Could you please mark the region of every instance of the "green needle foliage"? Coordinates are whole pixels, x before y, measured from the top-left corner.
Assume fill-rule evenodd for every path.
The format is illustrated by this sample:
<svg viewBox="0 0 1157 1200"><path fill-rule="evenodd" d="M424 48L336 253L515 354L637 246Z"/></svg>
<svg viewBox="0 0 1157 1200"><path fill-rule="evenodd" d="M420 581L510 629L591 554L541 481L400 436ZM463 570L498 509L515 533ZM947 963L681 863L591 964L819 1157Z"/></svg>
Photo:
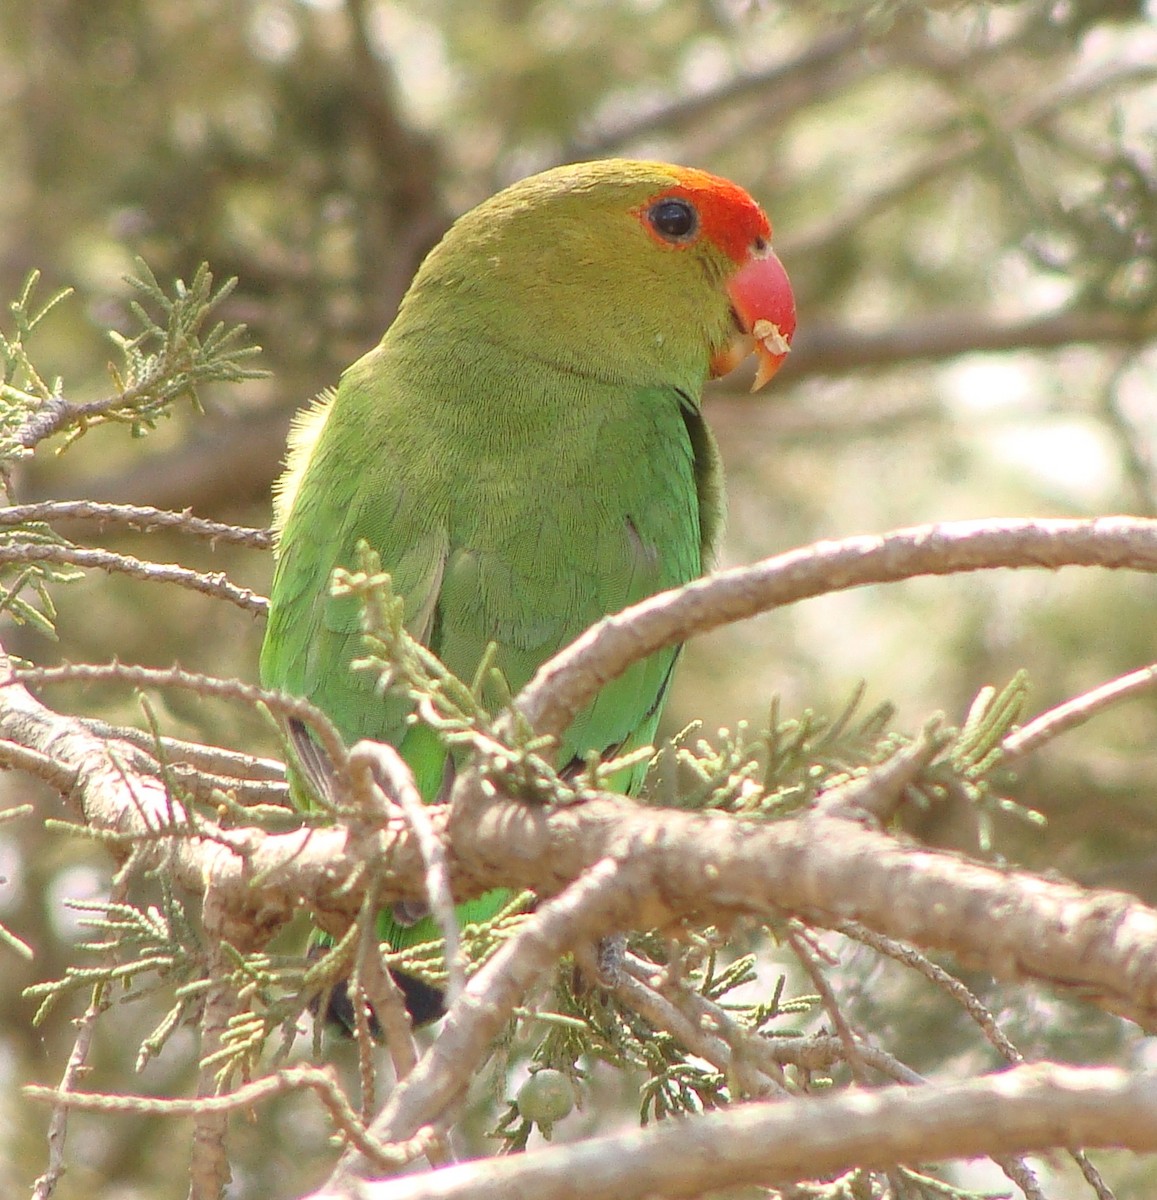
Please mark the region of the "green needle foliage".
<svg viewBox="0 0 1157 1200"><path fill-rule="evenodd" d="M75 404L63 397L63 383L58 377L50 385L30 354L30 336L56 306L71 294L70 288L59 292L38 308L32 303L40 274L31 272L17 300L10 305L13 332L0 334L0 470L11 466L40 441L60 431L66 434L65 448L98 423L115 422L128 425L134 437L148 432L184 398L199 408L198 387L209 382L239 382L266 374L247 365L261 350L247 343L245 325L209 321L235 288L236 279L230 279L214 291L212 274L203 262L188 284L178 278L169 295L142 260L137 260L138 275L125 278L137 295L129 309L139 328L132 334L108 333L122 361L108 365L114 393L98 400Z"/></svg>
<svg viewBox="0 0 1157 1200"><path fill-rule="evenodd" d="M62 999L77 991L99 990L104 1005L139 1000L167 988L174 1002L158 1026L142 1040L137 1069L158 1053L183 1018L190 1016L205 985L205 952L194 925L169 888L163 885L160 904L142 908L129 903L69 900L63 902L74 911L85 914L78 922L81 927L92 930L99 936L79 944L77 949L105 960L92 966L69 966L62 979L32 986L24 991L27 998L41 1001L33 1022L39 1026Z"/></svg>
<svg viewBox="0 0 1157 1200"><path fill-rule="evenodd" d="M247 343L245 325L211 320L233 290L236 280L232 278L215 290L208 266L201 263L189 284L178 279L167 293L143 261L137 260L138 275L125 277L137 296L129 307L138 328L131 336L109 331L121 362L108 365L115 392L95 401L75 402L65 397L63 380L49 377L32 355L33 334L72 291L60 290L41 303L36 300L39 272L30 272L16 300L10 303L11 329L0 331L0 486L11 501L11 471L45 440L62 433L61 453L92 427L109 422L127 425L134 438L149 432L184 399L199 410L198 388L209 382L239 382L266 374L248 365L261 350ZM50 587L82 578L84 572L68 562L74 544L43 521L32 520L0 528L0 613L8 612L17 623L30 625L48 637L55 637L56 608Z"/></svg>
<svg viewBox="0 0 1157 1200"><path fill-rule="evenodd" d="M121 365L109 369L120 398L101 414L103 419L127 422L134 437L155 428L157 420L168 413L174 404L185 398L199 408L197 387L210 382L240 382L267 374L246 365L261 349L246 343L246 328L243 324L209 323L210 318L234 290L237 278L230 278L214 292L212 275L204 262L198 267L189 284L177 279L171 296L165 292L143 260L137 259L139 275L125 278L141 298L131 302L131 310L141 327L130 337L109 333L124 359Z"/></svg>
<svg viewBox="0 0 1157 1200"><path fill-rule="evenodd" d="M40 271L33 270L26 278L18 298L7 305L12 316L12 330L6 334L0 331L0 362L3 368L0 378L0 428L18 428L29 413L41 404L51 401L63 388L59 378L49 385L31 358L28 344L33 332L56 306L72 294L72 288L61 289L38 307L32 302L40 279ZM24 447L6 448L5 459L15 451Z"/></svg>

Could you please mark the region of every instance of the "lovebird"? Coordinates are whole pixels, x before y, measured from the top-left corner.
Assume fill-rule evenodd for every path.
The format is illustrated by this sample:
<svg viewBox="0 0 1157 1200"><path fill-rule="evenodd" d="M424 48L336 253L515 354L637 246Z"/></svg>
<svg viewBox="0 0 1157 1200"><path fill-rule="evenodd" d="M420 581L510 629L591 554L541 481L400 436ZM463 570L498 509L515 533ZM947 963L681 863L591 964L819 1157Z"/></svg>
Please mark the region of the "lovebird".
<svg viewBox="0 0 1157 1200"><path fill-rule="evenodd" d="M382 341L345 371L338 386L298 416L291 431L286 470L275 490L276 565L261 663L263 685L312 700L350 743L366 737L396 745L427 803L447 794L455 766L431 728L412 720L404 699L376 693L372 676L349 665L364 652L357 601L330 595L333 570L355 567L355 549L362 538L376 551L404 605L406 627L460 678L470 681L489 647L513 694L539 666L605 615L702 575L714 562L724 518L723 477L716 444L700 410L703 385L757 354L756 388L769 380L787 356L797 318L786 270L772 251L769 218L742 187L701 170L662 163L611 159L559 167L517 182L462 216L423 262ZM678 655L669 647L607 684L572 725L556 751L560 771L582 769L590 752L609 758L653 743ZM431 918L401 904L380 916L381 939L395 949L438 937ZM324 785L324 764L304 727L290 727L304 776L293 784L299 804ZM417 1023L438 1015L441 993L411 978L399 977ZM508 894L494 892L459 907L461 923L496 913ZM612 780L616 790L633 794L642 781L646 763Z"/></svg>

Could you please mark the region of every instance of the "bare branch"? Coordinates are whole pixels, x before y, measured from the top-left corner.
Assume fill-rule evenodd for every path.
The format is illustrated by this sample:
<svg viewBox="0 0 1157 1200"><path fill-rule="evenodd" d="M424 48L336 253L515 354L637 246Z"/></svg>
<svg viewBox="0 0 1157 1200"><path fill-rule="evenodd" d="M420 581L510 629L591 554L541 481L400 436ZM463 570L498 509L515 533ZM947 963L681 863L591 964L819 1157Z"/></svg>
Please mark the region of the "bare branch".
<svg viewBox="0 0 1157 1200"><path fill-rule="evenodd" d="M404 995L391 974L382 966L380 949L375 947L375 952L366 956L361 965L360 972L367 996L382 1027L393 1064L396 1079L403 1079L409 1074L418 1060L418 1051L414 1040L412 1022L405 1005Z"/></svg>
<svg viewBox="0 0 1157 1200"><path fill-rule="evenodd" d="M792 352L780 375L786 380L815 375L834 375L876 367L889 367L924 360L943 360L967 353L1021 350L1050 350L1073 344L1111 344L1140 347L1157 337L1157 318L1152 313L1138 317L1110 311L1094 312L1064 311L1050 315L1011 321L996 321L963 311L943 313L884 330L866 331L840 326L810 323L793 339Z"/></svg>
<svg viewBox="0 0 1157 1200"><path fill-rule="evenodd" d="M913 948L869 930L857 922L847 921L838 926L840 932L915 970L951 997L979 1027L988 1041L1009 1064L1017 1065L1024 1062L1024 1056L1006 1036L991 1012L966 985Z"/></svg>
<svg viewBox="0 0 1157 1200"><path fill-rule="evenodd" d="M1006 761L1025 756L1059 735L1084 723L1117 703L1148 691L1157 686L1157 662L1105 683L1040 715L1005 738L1001 748Z"/></svg>
<svg viewBox="0 0 1157 1200"><path fill-rule="evenodd" d="M544 665L514 703L537 733L558 736L606 683L658 649L728 623L821 594L926 575L941 575L1007 567L1059 568L1069 564L1157 572L1157 522L1127 517L1106 517L1093 520L1022 519L954 522L914 527L885 534L823 542L704 578L683 588L662 593L603 620Z"/></svg>
<svg viewBox="0 0 1157 1200"><path fill-rule="evenodd" d="M475 824L454 830L452 845L458 864L482 873L488 864L504 861L501 883L551 894L605 854L648 871L649 886L634 889L629 917L613 928L665 928L683 918L719 924L741 914L793 913L815 924L834 927L851 918L889 936L944 951L1000 977L1044 980L1150 1025L1157 1019L1157 914L1126 894L1091 891L987 866L913 846L845 820L813 815L771 823L737 820L725 814L646 811L608 796L565 809L546 810L497 804L477 815Z"/></svg>
<svg viewBox="0 0 1157 1200"><path fill-rule="evenodd" d="M189 510L179 512L138 505L102 503L90 500L60 500L0 507L0 527L17 526L33 522L74 521L91 521L103 525L119 525L141 532L168 529L211 541L237 545L257 550L269 550L274 542L271 530L242 527L194 516Z"/></svg>
<svg viewBox="0 0 1157 1200"><path fill-rule="evenodd" d="M225 830L203 818L197 820L195 837L184 809L155 777L134 772L128 765L137 751L129 746L122 762L117 746L91 734L80 721L54 713L15 682L0 689L0 738L51 756L62 772L71 772L68 795L77 802L91 831L134 843L142 869L163 870L182 885L199 893L212 884L238 920L248 920L256 930L273 933L305 902L326 913L356 917L364 888L347 887L348 880L367 877L388 858L397 887L385 897L421 896L423 875L420 857L400 816L397 827L353 838L347 830L300 828L290 833L271 835L256 829Z"/></svg>
<svg viewBox="0 0 1157 1200"><path fill-rule="evenodd" d="M905 1162L969 1158L991 1153L1009 1155L1076 1145L1157 1151L1157 1082L1149 1074L1040 1064L956 1083L901 1086L804 1098L791 1103L756 1102L648 1128L537 1150L518 1156L457 1165L426 1176L340 1186L331 1183L311 1200L505 1200L515 1196L534 1196L538 1200L621 1200L652 1195L689 1197L745 1184L769 1187L833 1175L857 1166L885 1170Z"/></svg>
<svg viewBox="0 0 1157 1200"><path fill-rule="evenodd" d="M819 95L830 95L834 89L836 69L848 58L856 65L855 79L875 68L862 56L863 28L858 22L850 22L846 27L814 39L799 55L763 69L736 76L711 89L678 99L651 112L629 118L613 126L578 135L566 150L560 161L606 155L642 138L679 128L743 100L757 96L771 96L780 109L787 108L786 98L791 97L791 107L795 108ZM761 121L770 122L772 114L761 108ZM805 97L802 102L797 94L801 87Z"/></svg>
<svg viewBox="0 0 1157 1200"><path fill-rule="evenodd" d="M329 759L339 771L344 770L347 756L344 744L329 718L309 702L285 693L264 689L233 679L225 679L185 670L178 666L166 669L148 668L115 662L104 664L67 664L59 667L18 669L8 673L10 682L44 685L60 682L89 681L118 681L138 687L172 688L190 691L200 696L224 699L254 707L264 705L277 714L297 719L307 725L317 737ZM7 684L0 677L0 690ZM133 746L139 745L139 739L133 738Z"/></svg>
<svg viewBox="0 0 1157 1200"><path fill-rule="evenodd" d="M845 1060L858 1084L866 1081L865 1063L859 1053L859 1038L850 1026L841 1009L825 973L823 960L808 930L795 921L787 923L786 941L818 993L822 1005L843 1047Z"/></svg>
<svg viewBox="0 0 1157 1200"><path fill-rule="evenodd" d="M722 813L653 812L610 796L555 810L497 801L475 823L452 830L450 866L456 900L500 886L528 887L545 896L558 892L608 855L629 864L649 881L618 898L614 919L594 933L633 928L662 928L683 917L724 924L736 916L788 912L834 927L850 918L894 938L950 952L999 976L1042 980L1147 1023L1157 1022L1157 913L1126 894L1097 892L985 866L909 845L841 819L813 816L771 823L740 821ZM183 835L138 852L196 890L212 881L245 918L271 933L304 903L319 913L356 915L364 888L347 883L378 871L383 901L425 895L425 869L414 839L401 815L385 829L355 836L337 827L271 835L255 829L226 831L200 820L197 839ZM134 779L129 790L109 748L76 723L49 712L18 687L9 687L0 710L0 735L53 752L62 765L77 771L77 792L93 829L152 838L181 818L179 809L154 779ZM449 816L442 805L429 809L434 828L444 828ZM472 981L461 1002L475 993Z"/></svg>
<svg viewBox="0 0 1157 1200"><path fill-rule="evenodd" d="M240 779L251 779L279 783L285 780L285 765L278 760L167 736L155 737L151 732L128 726L113 725L99 719L81 716L77 718L96 736L111 740L131 743L152 757L159 747L167 762L187 764L207 773L211 772Z"/></svg>
<svg viewBox="0 0 1157 1200"><path fill-rule="evenodd" d="M42 780L62 794L68 794L76 783L77 772L63 766L52 756L10 741L0 741L0 767L21 770Z"/></svg>
<svg viewBox="0 0 1157 1200"><path fill-rule="evenodd" d="M150 733L129 727L114 726L94 719L76 718L96 738L118 743L134 770L154 777L166 773L192 798L203 803L220 802L223 794L245 807L261 804L287 807L289 798L284 765L278 761L165 737L157 739ZM41 779L62 795L70 794L76 782L76 772L63 767L52 757L13 743L0 741L0 766L20 770Z"/></svg>
<svg viewBox="0 0 1157 1200"><path fill-rule="evenodd" d="M263 941L263 932L237 916L211 884L203 892L202 915L208 949L206 971L208 982L199 1023L199 1065L197 1081L197 1099L208 1099L221 1093L227 1073L216 1061L225 1045L232 1020L245 1011L246 1001L230 979L228 946L242 953L257 949ZM220 1200L231 1178L228 1150L228 1109L202 1107L193 1109L193 1131L189 1170L189 1200Z"/></svg>
<svg viewBox="0 0 1157 1200"><path fill-rule="evenodd" d="M88 1058L98 1019L107 1006L106 984L102 982L94 985L86 1011L77 1023L77 1034L60 1083L56 1089L43 1089L47 1096L53 1100L53 1112L47 1135L48 1151L48 1164L46 1170L33 1184L33 1200L49 1200L66 1170L65 1152L70 1105L68 1100L75 1095L76 1084L87 1069ZM122 902L127 898L129 874L122 870L114 879L109 898L111 902ZM112 956L112 950L106 952L107 958Z"/></svg>
<svg viewBox="0 0 1157 1200"><path fill-rule="evenodd" d="M178 565L146 562L131 556L100 549L38 543L0 545L0 563L26 563L45 562L101 569L109 573L120 573L143 581L175 584L218 599L225 599L252 613L263 615L268 611L268 601L251 590L232 584L222 572L208 573L198 572Z"/></svg>
<svg viewBox="0 0 1157 1200"><path fill-rule="evenodd" d="M739 1046L734 1046L726 1039L710 1031L708 1019L694 1020L658 991L655 979L659 972L649 969L639 960L628 956L627 967L609 988L616 999L642 1016L656 1028L666 1030L690 1052L711 1063L720 1073L735 1080L742 1094L753 1097L786 1094L782 1072L775 1060L761 1052L761 1038L746 1035ZM717 1015L726 1021L726 1014L720 1009Z"/></svg>
<svg viewBox="0 0 1157 1200"><path fill-rule="evenodd" d="M319 1095L339 1132L380 1168L387 1169L406 1164L422 1153L427 1138L419 1137L411 1144L396 1150L390 1150L373 1142L349 1105L332 1068L303 1066L283 1069L224 1094L188 1099L173 1099L144 1096L85 1093L28 1085L23 1090L30 1098L50 1101L68 1108L95 1113L123 1113L183 1117L195 1116L199 1113L225 1114L249 1108L288 1091L311 1089Z"/></svg>
<svg viewBox="0 0 1157 1200"><path fill-rule="evenodd" d="M939 722L930 722L915 741L899 749L887 759L844 783L826 790L818 799L817 806L825 815L842 817L853 820L870 819L882 825L887 823L899 806L905 791L933 761L951 738L938 727Z"/></svg>
<svg viewBox="0 0 1157 1200"><path fill-rule="evenodd" d="M851 919L888 937L946 951L997 976L1042 980L1147 1023L1157 1022L1157 913L1129 896L1085 890L928 851L823 812L774 823L737 819L727 813L651 812L614 796L595 796L568 807L529 806L501 799L468 806L470 822L443 805L426 809L432 834L444 841L450 886L457 901L497 886L529 887L549 900L472 980L452 1009L439 1040L395 1091L370 1132L378 1144L407 1143L425 1126L448 1119L513 1008L560 954L606 932L639 927L676 930L683 919L724 924L740 916L790 915L834 928ZM305 902L329 929L356 915L370 880L383 901L426 894L428 871L412 831L400 813L374 828L301 829L287 835L190 822L155 779L135 777L82 723L55 715L15 683L0 691L0 736L53 759L68 772L93 830L143 838L137 853L191 888L212 889L225 926L257 945ZM551 731L626 663L691 632L824 591L912 576L1013 565L1057 567L1069 563L1157 570L1157 523L1125 518L1099 520L960 523L824 544L702 581L609 619L543 670L518 701L539 730ZM180 683L182 673L111 667L96 673L148 686ZM209 693L265 700L261 690L215 681ZM897 780L887 770L868 782L893 795ZM458 784L466 797L479 782L468 768ZM357 1173L365 1165L348 1158L340 1170ZM869 794L857 806L872 811L879 799ZM66 678L54 672L28 672L27 678ZM538 699L545 687L564 697Z"/></svg>

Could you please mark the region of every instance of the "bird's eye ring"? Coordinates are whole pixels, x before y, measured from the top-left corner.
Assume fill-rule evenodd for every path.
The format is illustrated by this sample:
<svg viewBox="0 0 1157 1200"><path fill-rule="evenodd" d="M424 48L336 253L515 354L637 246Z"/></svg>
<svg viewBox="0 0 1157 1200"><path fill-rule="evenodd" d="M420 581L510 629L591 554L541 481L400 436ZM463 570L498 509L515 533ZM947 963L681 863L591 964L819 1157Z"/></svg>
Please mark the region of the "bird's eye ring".
<svg viewBox="0 0 1157 1200"><path fill-rule="evenodd" d="M699 224L698 213L691 203L681 197L666 197L655 202L647 212L647 219L657 234L665 240L673 242L686 242L696 234Z"/></svg>

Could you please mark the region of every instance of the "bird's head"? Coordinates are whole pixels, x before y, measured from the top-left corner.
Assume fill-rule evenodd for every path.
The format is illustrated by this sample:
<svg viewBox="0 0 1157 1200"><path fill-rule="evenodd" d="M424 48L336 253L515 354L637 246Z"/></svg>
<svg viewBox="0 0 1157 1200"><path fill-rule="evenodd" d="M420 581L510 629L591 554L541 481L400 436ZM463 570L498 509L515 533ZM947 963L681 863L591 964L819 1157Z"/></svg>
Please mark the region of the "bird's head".
<svg viewBox="0 0 1157 1200"><path fill-rule="evenodd" d="M730 372L753 352L759 357L755 387L766 383L784 361L796 328L795 302L786 271L772 250L769 218L747 192L732 182L700 170L656 162L601 160L553 169L514 184L463 216L424 263L402 309L401 323L421 326L422 336L454 336L505 345L568 370L622 382L679 385L697 394L704 380Z"/></svg>

